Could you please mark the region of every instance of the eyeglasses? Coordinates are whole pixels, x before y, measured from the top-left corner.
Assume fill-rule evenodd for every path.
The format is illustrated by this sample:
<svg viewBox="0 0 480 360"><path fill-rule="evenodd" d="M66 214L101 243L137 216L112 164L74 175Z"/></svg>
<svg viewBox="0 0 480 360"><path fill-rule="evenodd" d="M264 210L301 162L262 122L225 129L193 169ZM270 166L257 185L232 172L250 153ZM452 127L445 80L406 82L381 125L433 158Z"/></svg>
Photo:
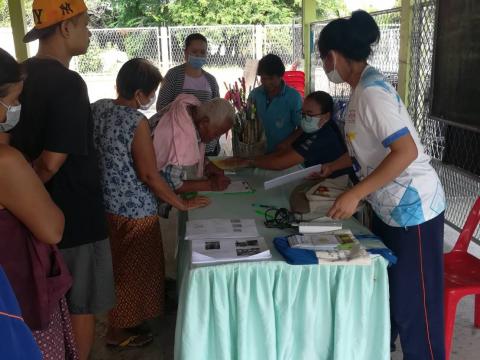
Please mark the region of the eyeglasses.
<svg viewBox="0 0 480 360"><path fill-rule="evenodd" d="M308 114L303 112L302 111L301 116L305 118L307 116L313 117L317 117L322 115L325 113L312 114Z"/></svg>
<svg viewBox="0 0 480 360"><path fill-rule="evenodd" d="M265 221L264 223L267 228L277 228L282 229L287 228L291 228L292 226L291 224L296 222L294 214L285 208L268 208L265 212Z"/></svg>
<svg viewBox="0 0 480 360"><path fill-rule="evenodd" d="M300 110L296 110L295 113L296 114L302 116L320 116L325 114L326 112L315 114L309 114L305 113L301 108Z"/></svg>

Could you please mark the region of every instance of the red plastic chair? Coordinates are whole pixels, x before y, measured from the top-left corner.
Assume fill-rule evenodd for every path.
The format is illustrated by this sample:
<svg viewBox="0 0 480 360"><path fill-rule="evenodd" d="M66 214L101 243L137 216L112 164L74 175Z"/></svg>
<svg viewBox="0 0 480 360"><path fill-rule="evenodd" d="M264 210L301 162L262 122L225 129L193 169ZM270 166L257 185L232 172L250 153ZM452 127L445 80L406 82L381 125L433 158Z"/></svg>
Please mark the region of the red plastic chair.
<svg viewBox="0 0 480 360"><path fill-rule="evenodd" d="M301 95L303 99L304 96L305 84L305 76L304 72L300 71L296 71L291 70L293 71L286 71L283 77L284 80L286 84L292 87L298 91Z"/></svg>
<svg viewBox="0 0 480 360"><path fill-rule="evenodd" d="M469 244L480 221L480 197L478 197L467 219L458 239L452 251L444 255L445 281L444 297L445 333L445 339L446 359L448 360L450 356L457 304L461 298L467 295L475 294L474 326L480 329L480 260L473 256L467 253Z"/></svg>

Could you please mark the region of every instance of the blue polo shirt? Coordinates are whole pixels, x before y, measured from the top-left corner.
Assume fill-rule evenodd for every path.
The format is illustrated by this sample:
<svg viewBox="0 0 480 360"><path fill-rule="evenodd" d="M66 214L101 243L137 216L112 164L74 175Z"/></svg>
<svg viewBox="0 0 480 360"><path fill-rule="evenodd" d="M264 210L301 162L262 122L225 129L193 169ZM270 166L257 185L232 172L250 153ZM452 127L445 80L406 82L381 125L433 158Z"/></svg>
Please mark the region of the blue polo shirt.
<svg viewBox="0 0 480 360"><path fill-rule="evenodd" d="M263 86L259 86L252 91L249 96L249 101L256 106L258 116L261 121L264 128L267 142L267 153L273 152L278 144L287 138L300 124L301 117L302 99L300 94L293 88L282 82L282 88L279 94L270 100Z"/></svg>

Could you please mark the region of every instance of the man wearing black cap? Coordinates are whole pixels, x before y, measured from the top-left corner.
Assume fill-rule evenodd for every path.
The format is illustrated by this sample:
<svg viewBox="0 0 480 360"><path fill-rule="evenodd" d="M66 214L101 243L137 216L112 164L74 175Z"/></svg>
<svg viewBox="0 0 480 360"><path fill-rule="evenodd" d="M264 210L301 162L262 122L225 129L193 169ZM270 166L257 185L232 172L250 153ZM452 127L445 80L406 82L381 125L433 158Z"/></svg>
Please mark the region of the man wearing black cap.
<svg viewBox="0 0 480 360"><path fill-rule="evenodd" d="M81 360L87 360L93 343L95 328L94 314L108 311L114 304L114 289L111 257L96 156L94 152L90 106L86 84L78 73L67 69L72 57L86 53L89 44L90 32L87 27L88 23L87 8L83 0L34 0L33 5L34 28L25 35L24 43L39 39L38 54L25 62L27 77L21 97L22 109L20 122L12 132L11 144L19 149L33 164L34 168L54 200L65 214L65 232L59 245L73 278L73 285L67 297L74 332L77 342Z"/></svg>

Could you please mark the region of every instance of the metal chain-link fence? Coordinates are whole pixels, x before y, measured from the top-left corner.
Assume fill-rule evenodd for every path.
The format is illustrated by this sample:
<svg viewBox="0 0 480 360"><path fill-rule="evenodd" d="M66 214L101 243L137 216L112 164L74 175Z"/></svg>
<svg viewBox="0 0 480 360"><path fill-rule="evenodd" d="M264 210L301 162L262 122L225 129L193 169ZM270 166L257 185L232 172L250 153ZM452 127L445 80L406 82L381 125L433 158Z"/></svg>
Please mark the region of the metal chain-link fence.
<svg viewBox="0 0 480 360"><path fill-rule="evenodd" d="M293 63L302 59L302 34L301 25L297 25L292 22L292 26L276 25L265 25L264 29L265 31L265 38L263 50L263 54L272 53L277 55L282 59L286 66L293 64Z"/></svg>
<svg viewBox="0 0 480 360"><path fill-rule="evenodd" d="M231 66L243 68L246 59L255 58L255 26L251 25L231 25L229 26L191 26L169 27L171 59L173 65L177 65L184 62L184 43L185 39L189 34L196 33L200 33L208 39L208 48L207 63L209 67L214 67Z"/></svg>
<svg viewBox="0 0 480 360"><path fill-rule="evenodd" d="M89 80L94 76L110 77L116 74L121 66L131 58L140 57L148 59L160 68L162 72L166 72L169 68L184 62L184 40L191 33L201 33L208 39L207 70L215 74L220 72L220 77L233 70L230 82L235 81L241 73L247 59L259 59L268 53L273 53L281 57L287 68L303 58L303 47L302 26L296 18L291 24L277 25L241 25L154 27L121 28L103 29L90 29L92 34L88 52L84 55L72 59L71 68L85 76ZM12 41L1 45L14 54L13 39L11 29L5 28L0 28L1 37ZM30 52L35 53L37 49L35 48Z"/></svg>
<svg viewBox="0 0 480 360"><path fill-rule="evenodd" d="M256 29L254 25L232 25L230 26L191 26L169 27L169 48L171 65L175 66L185 62L184 47L184 43L187 36L193 33L200 33L206 37L208 41L207 63L204 69L215 76L220 87L221 94L227 91L223 84L231 84L243 75L243 70L246 60L256 58L256 48L255 37L257 33Z"/></svg>
<svg viewBox="0 0 480 360"><path fill-rule="evenodd" d="M247 59L259 59L267 53L274 53L280 56L288 68L294 63L302 59L302 29L300 24L293 22L291 24L279 25L182 26L172 27L93 29L89 50L85 55L74 58L71 65L72 69L78 71L86 80L92 102L106 96L114 96L114 81L120 67L131 58L140 57L148 59L158 66L163 74L170 68L184 62L184 41L188 35L196 32L203 34L208 40L208 49L206 70L213 74L217 78L222 96L226 90L222 83L232 83L243 75L243 69Z"/></svg>
<svg viewBox="0 0 480 360"><path fill-rule="evenodd" d="M302 19L301 17L299 18L295 18L293 22L293 52L295 61L299 59L304 61L303 46L303 34ZM298 69L303 69L303 62L300 62Z"/></svg>
<svg viewBox="0 0 480 360"><path fill-rule="evenodd" d="M380 28L380 38L379 43L374 46L372 54L368 60L370 64L381 70L391 84L397 89L398 83L399 60L400 40L400 7L388 10L371 13ZM349 85L345 83L339 84L335 84L329 81L324 71L320 61L320 57L316 46L320 32L331 19L313 23L311 29L315 45L312 50L311 63L311 82L310 87L312 91L316 91L321 90L330 93L335 100L334 106L335 120L343 134L344 122L344 113L346 109L351 90Z"/></svg>
<svg viewBox="0 0 480 360"><path fill-rule="evenodd" d="M383 72L383 73L396 89L398 82L399 56L400 42L400 7L388 10L371 13L379 27L381 33L379 43L374 46L372 54L369 60L370 64ZM313 23L311 26L315 47L312 51L312 63L311 75L312 73L311 89L327 91L337 99L347 100L350 95L350 87L345 83L337 85L329 82L323 69L320 62L320 58L316 46L320 32L331 19Z"/></svg>
<svg viewBox="0 0 480 360"><path fill-rule="evenodd" d="M444 122L430 118L430 92L433 61L436 15L436 1L414 0L411 43L410 74L408 104L408 109L420 134L422 142L428 154L433 158L432 163L440 176L447 198L447 209L444 217L448 223L458 229L462 228L466 218L475 200L480 194L480 161L478 157L480 152L480 134L444 123ZM480 227L475 234L476 240L480 239Z"/></svg>
<svg viewBox="0 0 480 360"><path fill-rule="evenodd" d="M92 34L88 51L85 55L73 58L72 69L73 69L84 75L95 74L105 76L109 76L117 73L121 66L129 59L137 57L145 58L160 66L161 64L161 52L159 40L159 28L119 28L117 29L94 29L90 30Z"/></svg>

